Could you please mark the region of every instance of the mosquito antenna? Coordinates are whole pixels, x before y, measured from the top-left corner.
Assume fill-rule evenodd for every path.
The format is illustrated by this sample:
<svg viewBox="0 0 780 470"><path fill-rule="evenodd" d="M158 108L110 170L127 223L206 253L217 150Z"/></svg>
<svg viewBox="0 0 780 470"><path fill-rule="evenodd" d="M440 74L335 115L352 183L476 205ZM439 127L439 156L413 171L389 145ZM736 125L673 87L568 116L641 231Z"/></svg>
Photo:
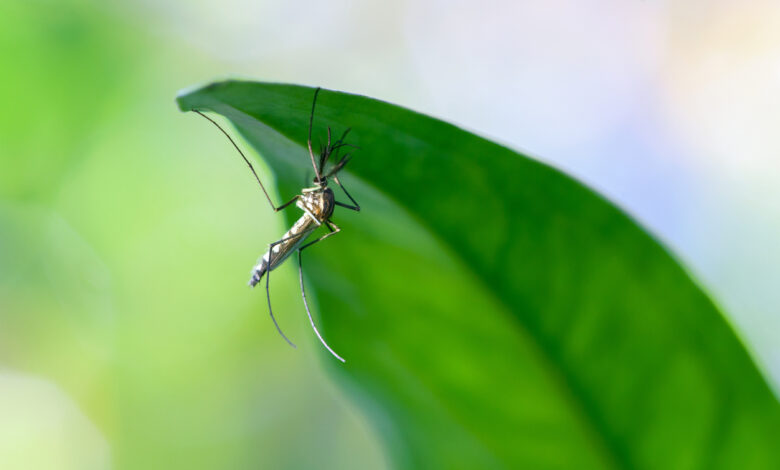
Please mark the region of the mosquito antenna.
<svg viewBox="0 0 780 470"><path fill-rule="evenodd" d="M196 113L200 115L215 125L230 141L239 153L243 159L250 169L260 186L265 196L269 202L271 206L275 208L275 206L261 181L252 164L243 153L229 134L216 122L198 110L192 110Z"/></svg>
<svg viewBox="0 0 780 470"><path fill-rule="evenodd" d="M339 142L335 144L334 143L333 149L338 149L338 148L346 146L347 147L351 147L355 149L361 149L360 147L349 143L343 142Z"/></svg>
<svg viewBox="0 0 780 470"><path fill-rule="evenodd" d="M302 268L302 259L301 250L298 251L299 267L299 278L301 287L301 291L304 303L311 325L317 336L323 345L331 354L345 364L346 361L340 356L327 344L322 336L318 330L313 320L307 301L305 293L304 286Z"/></svg>
<svg viewBox="0 0 780 470"><path fill-rule="evenodd" d="M338 141L339 142L343 142L343 141L349 133L351 130L351 128L347 128L342 135Z"/></svg>
<svg viewBox="0 0 780 470"><path fill-rule="evenodd" d="M331 152L335 154L337 158L338 157L340 150L341 147L343 146L344 140L349 132L350 132L351 128L347 128L339 139L335 141L333 145L330 148Z"/></svg>
<svg viewBox="0 0 780 470"><path fill-rule="evenodd" d="M330 126L327 126L327 144L323 147L321 146L319 162L319 166L321 173L324 169L327 161L332 151L331 143L332 133Z"/></svg>
<svg viewBox="0 0 780 470"><path fill-rule="evenodd" d="M307 144L311 159L318 181L321 180L321 174L316 164L312 149L312 142L311 142L313 122L314 113L316 102L317 97L320 90L320 86L315 89L310 118Z"/></svg>
<svg viewBox="0 0 780 470"><path fill-rule="evenodd" d="M349 161L351 157L351 154L345 154L337 164L331 168L329 172L326 174L326 178L329 178L337 174Z"/></svg>

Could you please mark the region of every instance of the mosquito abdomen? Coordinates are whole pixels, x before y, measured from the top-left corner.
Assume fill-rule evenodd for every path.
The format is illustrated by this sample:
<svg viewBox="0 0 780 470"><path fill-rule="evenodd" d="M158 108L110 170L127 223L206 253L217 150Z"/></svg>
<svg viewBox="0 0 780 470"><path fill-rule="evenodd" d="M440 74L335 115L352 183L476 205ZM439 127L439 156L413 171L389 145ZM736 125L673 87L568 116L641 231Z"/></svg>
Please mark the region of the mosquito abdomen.
<svg viewBox="0 0 780 470"><path fill-rule="evenodd" d="M267 272L267 263L265 259L262 259L258 265L253 268L252 275L248 284L249 286L254 287L258 283L259 283L264 274Z"/></svg>
<svg viewBox="0 0 780 470"><path fill-rule="evenodd" d="M269 270L273 270L285 261L317 227L308 215L304 214L284 236L281 240L272 244L268 251L262 257L252 271L252 276L249 282L249 286L254 287Z"/></svg>

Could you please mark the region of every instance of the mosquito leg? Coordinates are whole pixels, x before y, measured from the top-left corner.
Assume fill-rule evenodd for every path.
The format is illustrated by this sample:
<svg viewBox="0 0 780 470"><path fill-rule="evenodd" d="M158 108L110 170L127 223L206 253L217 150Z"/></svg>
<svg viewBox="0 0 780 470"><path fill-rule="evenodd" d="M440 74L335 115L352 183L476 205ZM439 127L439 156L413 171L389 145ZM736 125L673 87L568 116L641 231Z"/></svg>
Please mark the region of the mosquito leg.
<svg viewBox="0 0 780 470"><path fill-rule="evenodd" d="M273 207L273 203L272 206L274 211L277 212L284 209L290 205L294 202L296 202L300 197L300 195L295 195L292 199L281 205L277 207Z"/></svg>
<svg viewBox="0 0 780 470"><path fill-rule="evenodd" d="M299 196L294 197L293 199L278 207L274 205L269 195L250 161L248 159L243 153L236 143L228 133L216 122L198 110L194 110L194 112L205 118L217 127L229 140L238 152L250 169L269 203L274 211L277 212L291 204L293 201L297 200Z"/></svg>
<svg viewBox="0 0 780 470"><path fill-rule="evenodd" d="M325 221L326 227L331 231L326 234L311 242L305 244L298 250L300 251L331 236L336 234L342 230L336 224L329 220Z"/></svg>
<svg viewBox="0 0 780 470"><path fill-rule="evenodd" d="M267 301L270 315L275 326L280 335L285 339L288 344L294 348L296 348L295 344L283 333L273 313L270 298L270 290L269 286L270 282L270 271L271 273L270 265L271 255L273 247L285 241L285 238L269 245L268 258L268 266L266 274L266 285Z"/></svg>
<svg viewBox="0 0 780 470"><path fill-rule="evenodd" d="M349 205L335 201L335 204L345 208L359 212L360 208L359 204L355 201L342 184L338 178L339 177L334 174L333 179L344 192L350 200L354 205Z"/></svg>
<svg viewBox="0 0 780 470"><path fill-rule="evenodd" d="M305 213L311 217L313 221L318 225L316 226L321 226L322 224L322 222L308 209L304 207L302 209Z"/></svg>
<svg viewBox="0 0 780 470"><path fill-rule="evenodd" d="M318 181L321 180L321 176L320 169L317 167L314 155L312 149L312 144L311 140L313 123L314 113L317 97L320 90L319 86L315 90L313 99L309 125L307 145L313 167Z"/></svg>
<svg viewBox="0 0 780 470"><path fill-rule="evenodd" d="M342 362L346 361L334 351L326 342L318 330L313 320L306 297L303 278L302 267L302 250L339 232L340 228L331 222L325 221L326 226L331 232L305 245L298 250L299 268L299 278L302 296L306 311L312 327L320 341L331 354ZM331 223L335 229L335 230L331 227Z"/></svg>

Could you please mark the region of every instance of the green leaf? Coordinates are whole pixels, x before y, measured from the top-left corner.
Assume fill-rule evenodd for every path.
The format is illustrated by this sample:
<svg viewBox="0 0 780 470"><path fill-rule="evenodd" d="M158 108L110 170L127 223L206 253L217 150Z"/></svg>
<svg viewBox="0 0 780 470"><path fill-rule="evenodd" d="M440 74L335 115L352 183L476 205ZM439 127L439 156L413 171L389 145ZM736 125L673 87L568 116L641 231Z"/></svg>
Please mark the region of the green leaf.
<svg viewBox="0 0 780 470"><path fill-rule="evenodd" d="M625 214L578 182L548 166L444 122L367 97L322 90L315 110L314 145L325 138L326 125L338 135L351 126L350 142L358 147L342 181L364 208L360 214L337 208L333 218L344 231L303 253L309 292L317 301L313 308L327 342L348 361L343 365L322 351L325 364L352 399L359 402L384 438L392 464L404 468L780 468L780 405L754 363L715 305L667 251ZM227 117L274 170L283 200L291 197L313 174L305 147L313 89L291 85L227 81L180 95L180 109L213 111ZM301 312L277 312L283 325L294 315L306 315ZM192 132L207 132L205 121ZM291 208L288 222L301 215Z"/></svg>

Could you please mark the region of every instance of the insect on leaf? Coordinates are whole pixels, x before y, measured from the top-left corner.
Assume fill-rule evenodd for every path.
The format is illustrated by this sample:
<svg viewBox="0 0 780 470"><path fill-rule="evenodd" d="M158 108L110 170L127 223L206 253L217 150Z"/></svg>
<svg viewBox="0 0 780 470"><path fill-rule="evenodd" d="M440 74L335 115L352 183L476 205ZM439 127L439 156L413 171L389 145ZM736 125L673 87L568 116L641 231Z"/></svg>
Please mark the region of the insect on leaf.
<svg viewBox="0 0 780 470"><path fill-rule="evenodd" d="M350 142L360 147L343 176L364 212L333 215L345 233L308 251L306 272L325 335L350 361L346 364L326 362L336 381L361 405L384 439L393 465L404 468L780 468L780 406L755 364L716 306L662 245L613 205L578 182L551 167L444 122L368 97L322 90L314 128L315 144L329 125L336 135L351 127ZM312 88L291 85L230 81L187 92L177 99L182 110L208 110L224 115L273 167L282 196L297 193L307 164L306 143ZM279 354L293 354L280 343Z"/></svg>

